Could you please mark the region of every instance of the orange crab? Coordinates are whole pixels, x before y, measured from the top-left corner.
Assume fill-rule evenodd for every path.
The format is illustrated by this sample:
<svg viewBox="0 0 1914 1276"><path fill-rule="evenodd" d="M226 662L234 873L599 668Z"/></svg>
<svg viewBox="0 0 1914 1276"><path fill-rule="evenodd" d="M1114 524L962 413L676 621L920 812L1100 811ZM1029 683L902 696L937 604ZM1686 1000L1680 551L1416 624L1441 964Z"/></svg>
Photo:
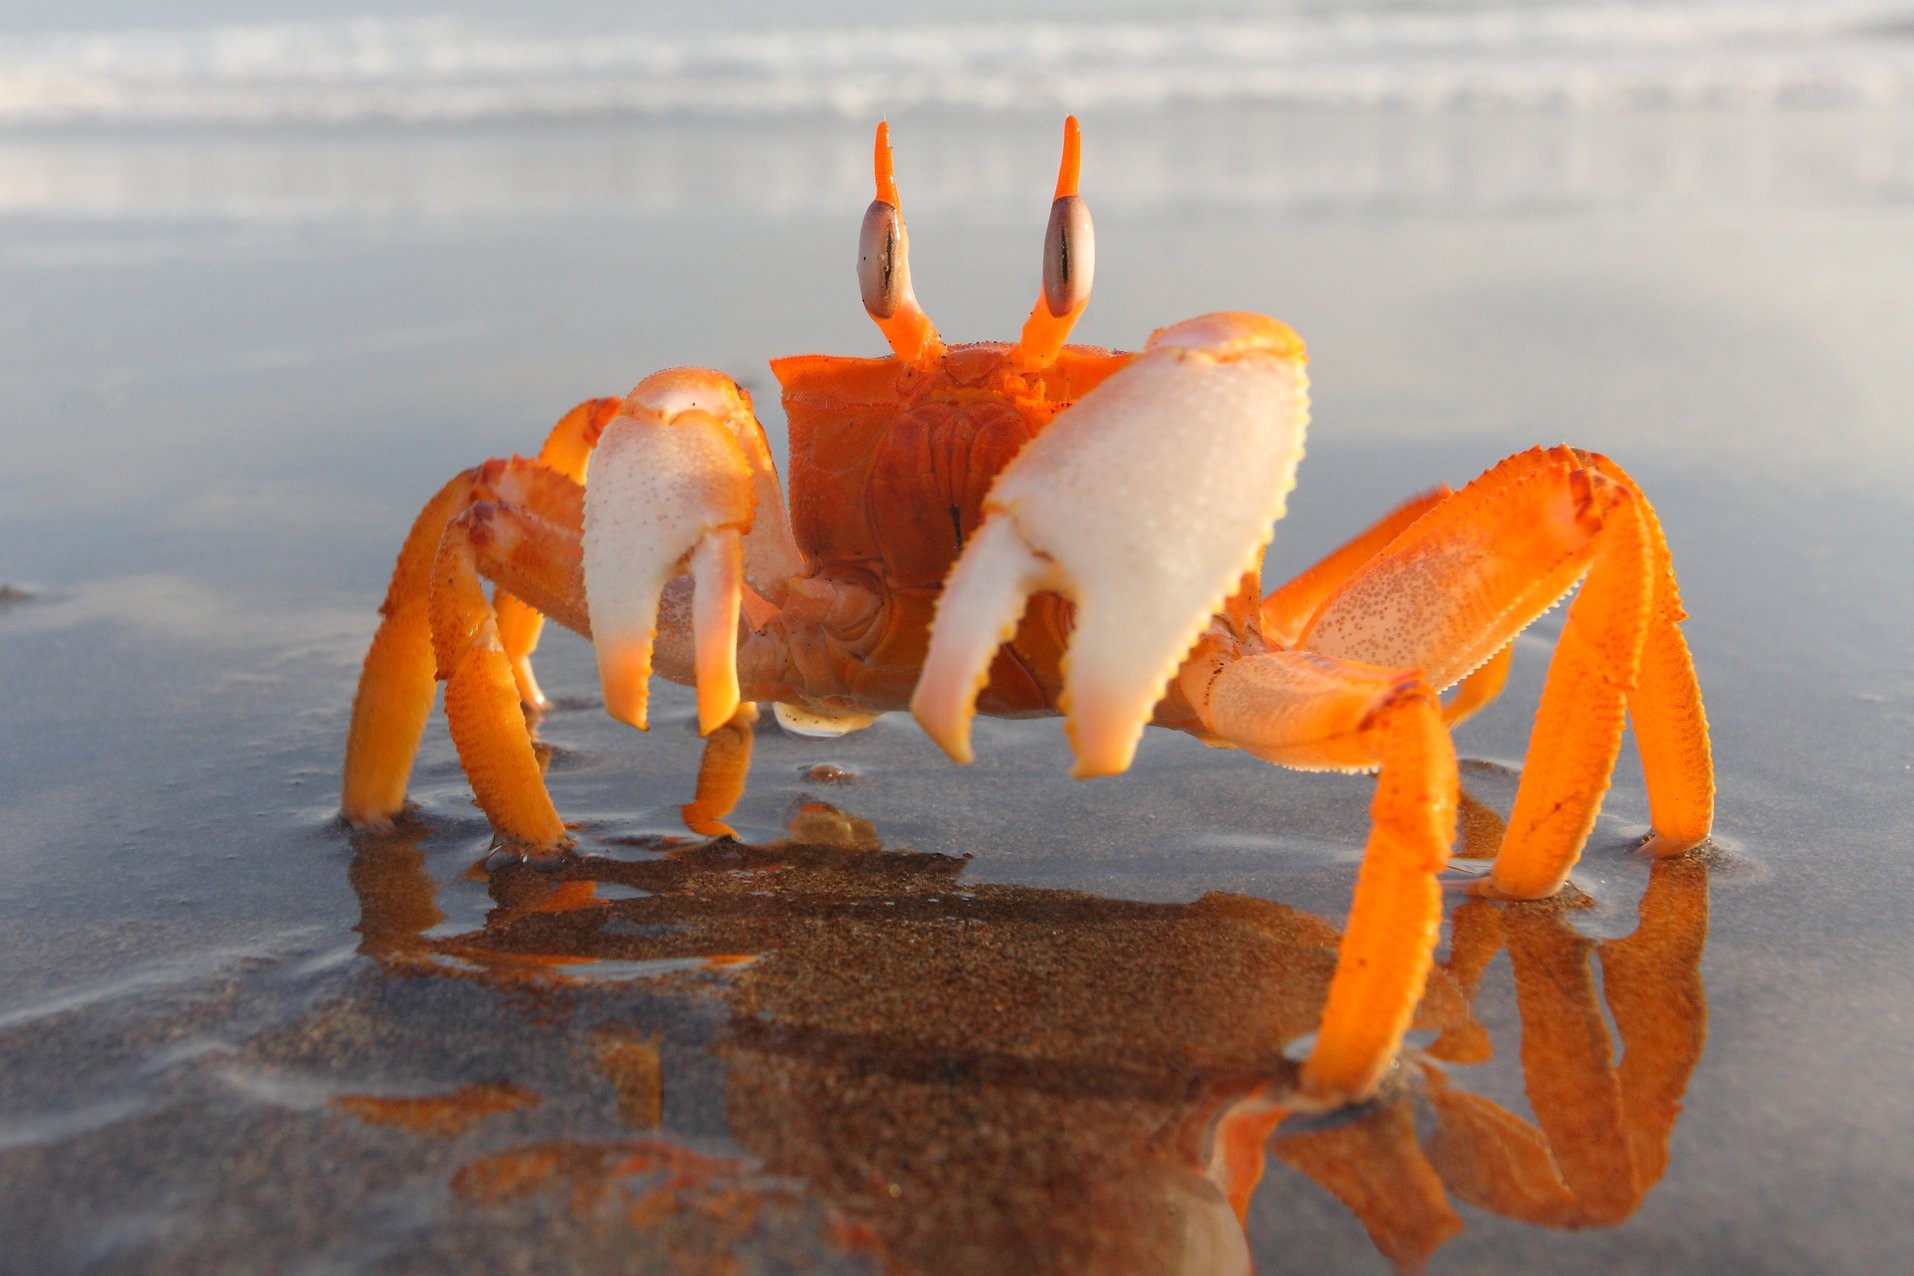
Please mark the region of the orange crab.
<svg viewBox="0 0 1914 1276"><path fill-rule="evenodd" d="M406 539L360 681L345 760L342 815L375 828L397 815L438 678L451 733L478 800L502 839L535 854L556 853L569 839L542 780L521 704L543 705L528 659L545 615L593 639L608 713L643 728L650 673L696 686L701 730L723 726L745 702L773 701L786 723L829 734L905 706L956 761L968 761L971 714L1064 715L1079 778L1124 772L1146 723L1173 727L1290 768L1380 771L1370 835L1334 980L1303 1084L1327 1103L1367 1097L1394 1059L1431 964L1442 915L1439 881L1456 831L1457 766L1448 728L1501 689L1514 636L1581 582L1551 666L1508 831L1483 891L1510 898L1544 897L1561 887L1592 828L1628 715L1635 723L1655 831L1647 853L1673 855L1703 842L1713 822L1709 741L1668 552L1653 511L1632 480L1605 456L1561 446L1516 454L1456 493L1442 488L1410 500L1291 583L1258 600L1261 559L1294 481L1308 416L1304 345L1287 326L1259 315L1219 312L1160 329L1137 354L1064 344L1091 291L1091 220L1078 192L1079 129L1070 119L1045 243L1041 293L1018 341L946 347L914 297L886 127L875 138L876 195L860 230L862 300L892 347L886 358L793 357L773 362L791 427L791 515L747 394L720 372L679 368L647 377L625 398L584 402L558 422L538 459L493 460L457 476L428 503Z"/></svg>

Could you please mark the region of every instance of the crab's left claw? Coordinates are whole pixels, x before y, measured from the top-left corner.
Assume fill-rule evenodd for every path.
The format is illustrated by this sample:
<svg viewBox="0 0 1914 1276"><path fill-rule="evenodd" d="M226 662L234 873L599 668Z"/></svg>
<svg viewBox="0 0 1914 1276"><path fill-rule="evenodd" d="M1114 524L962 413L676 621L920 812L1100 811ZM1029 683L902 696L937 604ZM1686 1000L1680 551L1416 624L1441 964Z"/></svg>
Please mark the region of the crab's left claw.
<svg viewBox="0 0 1914 1276"><path fill-rule="evenodd" d="M1293 485L1307 422L1307 380L1303 344L1288 327L1262 316L1224 312L1192 319L1155 333L1140 356L1056 419L1000 474L985 503L986 521L966 547L943 589L912 711L929 734L958 762L970 761L969 724L997 647L1012 634L1030 593L1053 589L1075 602L1075 625L1064 666L1063 708L1080 778L1125 771L1157 701L1211 618L1255 566Z"/></svg>
<svg viewBox="0 0 1914 1276"><path fill-rule="evenodd" d="M722 374L699 369L675 369L650 376L634 389L600 441L585 495L583 567L591 628L608 713L643 730L647 724L647 688L665 584L687 571L695 588L691 612L700 730L707 734L731 719L740 702L735 653L745 580L773 594L801 562L783 527L782 499L764 438L744 392Z"/></svg>

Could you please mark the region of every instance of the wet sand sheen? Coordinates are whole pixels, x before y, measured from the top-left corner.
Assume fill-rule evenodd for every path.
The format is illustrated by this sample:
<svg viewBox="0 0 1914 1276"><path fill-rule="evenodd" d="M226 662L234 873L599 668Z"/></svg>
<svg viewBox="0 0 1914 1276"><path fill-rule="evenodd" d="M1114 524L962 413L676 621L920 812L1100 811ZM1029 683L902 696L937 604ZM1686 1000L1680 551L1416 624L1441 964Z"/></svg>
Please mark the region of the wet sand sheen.
<svg viewBox="0 0 1914 1276"><path fill-rule="evenodd" d="M158 1107L8 1155L10 1168L77 1202L137 1171L124 1149L189 1164L194 1227L142 1235L142 1270L189 1269L208 1253L280 1252L290 1233L376 1208L442 1219L383 1242L408 1269L456 1259L476 1233L549 1263L618 1264L634 1228L698 1270L796 1245L806 1261L907 1271L1078 1270L1224 1271L1248 1261L1243 1219L1267 1168L1281 1164L1341 1202L1384 1256L1415 1266L1463 1229L1462 1203L1557 1228L1620 1221L1658 1181L1679 1098L1705 1038L1698 963L1707 927L1707 865L1698 859L1657 866L1634 938L1595 945L1560 905L1468 905L1416 1023L1424 1042L1374 1105L1325 1118L1289 1112L1290 1046L1314 1025L1335 955L1335 927L1270 901L1217 893L1188 905L1131 904L1075 893L963 882L963 860L881 849L866 823L815 802L799 809L790 841L758 848L727 840L618 859L584 857L553 874L514 864L489 874L490 913L482 930L447 933L417 834L360 840L352 865L363 953L377 960L300 1016L240 1042L206 1044L202 1076L170 1085ZM1469 1007L1493 958L1506 944L1521 1013L1528 1079L1540 1124L1451 1087L1443 1068L1481 1061L1495 1046ZM144 1034L187 1041L275 991L242 983L222 999L157 1015ZM651 980L635 1020L628 991L595 979L592 966L691 957L704 969ZM1692 996L1624 1004L1615 978L1626 960L1657 984L1692 982ZM1611 1047L1596 1001L1595 970L1604 971L1621 1039ZM714 1146L697 1108L720 1097L727 1139Z"/></svg>

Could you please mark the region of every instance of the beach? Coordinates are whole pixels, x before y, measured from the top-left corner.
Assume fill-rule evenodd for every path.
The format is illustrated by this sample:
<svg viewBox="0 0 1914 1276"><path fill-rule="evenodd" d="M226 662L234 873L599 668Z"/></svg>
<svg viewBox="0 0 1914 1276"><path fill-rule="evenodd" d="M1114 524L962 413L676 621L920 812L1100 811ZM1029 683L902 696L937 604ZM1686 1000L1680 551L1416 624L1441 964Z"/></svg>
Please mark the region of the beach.
<svg viewBox="0 0 1914 1276"><path fill-rule="evenodd" d="M1914 151L1895 6L1873 5L1819 34L1813 75L1775 55L1754 68L1740 27L1714 80L1666 70L1701 59L1672 35L1582 86L1483 38L1418 59L1339 26L1334 47L1263 51L1204 101L1192 51L1158 57L1154 98L1113 89L1144 55L1110 42L1082 71L1083 192L1097 218L1097 289L1076 339L1134 349L1158 326L1218 308L1271 312L1309 343L1313 424L1265 582L1286 580L1403 498L1537 444L1574 443L1626 464L1667 529L1712 730L1720 792L1715 844L1677 875L1630 855L1648 825L1639 761L1628 743L1566 909L1504 909L1482 971L1462 970L1483 911L1444 927L1444 972L1384 1103L1345 1123L1258 1125L1293 1072L1349 902L1373 781L1296 773L1153 731L1128 776L1075 783L1058 721L980 722L976 765L955 768L904 714L829 742L760 728L727 837L687 826L702 754L690 692L664 686L645 736L604 715L590 647L554 631L539 649L549 783L580 856L556 876L501 859L435 713L396 836L354 836L336 817L352 687L404 529L431 491L483 458L531 452L566 408L680 363L722 368L753 393L781 462L784 422L766 360L792 352L878 353L853 272L876 116L890 118L918 295L950 341L1010 337L1033 300L1068 79L1064 54L964 103L1001 29L965 36L939 89L886 108L864 43L775 43L736 66L686 35L682 61L732 87L722 106L567 105L574 62L522 61L396 98L371 72L219 73L203 28L62 52L44 32L5 32L0 126L0 963L0 1268L37 1271L480 1270L979 1270L1098 1257L1102 1270L1675 1269L1890 1271L1914 1254L1907 1059L1913 1058L1914 610ZM1572 1010L1538 1008L1528 971L1586 971L1594 999L1635 933L1671 952L1662 1017L1575 1000L1623 1071L1594 1069L1570 1105L1523 1074L1523 1050ZM1509 809L1560 611L1522 637L1504 697L1457 733L1465 789L1491 820ZM1460 1091L1537 1130L1549 1190L1521 1205L1461 1152L1417 1144L1436 1112L1463 1143ZM113 58L178 46L181 69L111 96ZM1251 70L1335 65L1366 94L1254 80ZM1583 1191L1606 1155L1627 1159L1625 1200ZM1230 1148L1262 1148L1256 1179L1217 1170ZM577 5L556 26L593 32L604 15ZM1659 1058L1658 1091L1626 1067Z"/></svg>

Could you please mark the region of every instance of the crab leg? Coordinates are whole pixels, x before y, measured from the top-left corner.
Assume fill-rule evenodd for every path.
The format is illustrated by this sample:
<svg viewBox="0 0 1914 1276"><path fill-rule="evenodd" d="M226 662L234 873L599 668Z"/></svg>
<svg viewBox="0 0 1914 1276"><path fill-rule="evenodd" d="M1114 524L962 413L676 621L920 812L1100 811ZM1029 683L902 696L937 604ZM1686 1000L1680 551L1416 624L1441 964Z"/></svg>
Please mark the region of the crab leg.
<svg viewBox="0 0 1914 1276"><path fill-rule="evenodd" d="M706 736L693 799L681 808L682 819L689 830L703 837L735 837L735 831L722 820L732 811L744 791L753 745L753 732L759 717L757 705L747 701L724 727Z"/></svg>
<svg viewBox="0 0 1914 1276"><path fill-rule="evenodd" d="M1679 622L1684 619L1670 553L1657 516L1630 476L1607 457L1590 453L1586 460L1597 471L1623 486L1635 497L1644 524L1652 583L1649 621L1640 658L1637 689L1629 699L1629 715L1642 759L1655 838L1642 849L1655 858L1678 853L1706 839L1712 827L1714 791L1711 747L1699 687Z"/></svg>
<svg viewBox="0 0 1914 1276"><path fill-rule="evenodd" d="M1650 587L1643 520L1636 500L1618 500L1604 518L1604 545L1567 615L1531 733L1522 779L1486 892L1517 899L1542 898L1560 889L1592 830L1619 751L1629 693L1635 685L1647 623Z"/></svg>
<svg viewBox="0 0 1914 1276"><path fill-rule="evenodd" d="M341 815L355 827L386 830L403 806L409 775L435 694L434 665L427 608L432 567L439 540L448 522L471 502L477 468L459 473L425 504L403 543L381 611L383 617L366 656L354 702L343 770Z"/></svg>
<svg viewBox="0 0 1914 1276"><path fill-rule="evenodd" d="M501 490L498 500L475 503L462 517L468 524L479 574L494 581L533 612L583 636L592 634L583 577L581 533L582 491L573 486L567 508L548 502L525 502ZM569 482L552 474L553 484Z"/></svg>
<svg viewBox="0 0 1914 1276"><path fill-rule="evenodd" d="M1440 923L1441 897L1435 874L1445 867L1454 833L1455 758L1434 697L1421 687L1406 686L1374 713L1370 728L1376 735L1381 774L1371 809L1371 831L1318 1038L1303 1071L1304 1088L1316 1094L1352 1097L1370 1092L1395 1056L1428 976Z"/></svg>
<svg viewBox="0 0 1914 1276"><path fill-rule="evenodd" d="M507 841L549 851L561 847L568 838L546 789L520 705L517 686L492 611L481 586L478 560L489 539L490 506L480 503L448 524L435 559L430 599L432 637L439 675L446 683L445 704L448 726L476 799L498 835Z"/></svg>
<svg viewBox="0 0 1914 1276"><path fill-rule="evenodd" d="M354 826L384 828L403 806L411 767L436 691L427 606L432 567L445 526L505 473L500 461L455 475L420 511L402 547L381 612L383 618L364 663L349 732L340 813ZM618 399L583 402L565 415L554 428L540 456L559 463L559 474L582 473L608 404L617 405ZM542 624L537 613L507 594L501 594L500 633L525 703L538 708L544 703L528 661Z"/></svg>
<svg viewBox="0 0 1914 1276"><path fill-rule="evenodd" d="M1428 977L1441 920L1441 897L1436 875L1446 864L1455 833L1456 770L1453 750L1434 692L1412 671L1392 670L1300 652L1272 652L1220 664L1213 674L1195 661L1185 670L1182 687L1211 732L1266 760L1301 769L1381 769L1371 809L1371 830L1318 1037L1303 1071L1304 1091L1323 1099L1354 1100L1368 1096L1395 1057Z"/></svg>
<svg viewBox="0 0 1914 1276"><path fill-rule="evenodd" d="M582 522L587 493L563 475L517 459L509 463L490 463L480 471L481 489L496 492L500 500L476 502L449 524L439 544L430 599L433 641L440 676L447 682L445 716L476 800L502 839L540 851L557 850L567 838L546 787L524 714L520 711L510 660L478 581L487 576L535 609L588 637L592 631L585 587ZM671 660L666 671L683 678L682 661Z"/></svg>
<svg viewBox="0 0 1914 1276"><path fill-rule="evenodd" d="M953 760L969 761L969 724L992 658L1015 624L1031 591L1053 589L1076 602L1075 627L1064 666L1063 707L1080 777L1120 773L1128 767L1143 727L1186 653L1262 552L1293 483L1307 419L1307 381L1301 342L1284 326L1259 316L1218 313L1155 333L1141 356L1093 390L1027 445L999 476L985 501L985 520L952 570L938 605L912 711Z"/></svg>
<svg viewBox="0 0 1914 1276"><path fill-rule="evenodd" d="M1384 551L1416 521L1454 494L1445 484L1412 497L1262 600L1259 628L1267 641L1277 647L1294 647L1304 627L1314 615L1348 580ZM1462 680L1458 694L1444 706L1444 718L1452 728L1467 720L1497 697L1507 681L1513 651L1510 645Z"/></svg>
<svg viewBox="0 0 1914 1276"><path fill-rule="evenodd" d="M436 566L448 527L477 503L489 511L474 517L477 523L528 532L505 537L513 552L491 549L492 536L482 537L476 550L488 575L518 577L516 587L536 596L541 606L574 628L585 627L585 610L576 562L576 539L583 492L571 481L523 458L491 461L455 476L422 509L401 550L383 610L384 618L368 653L355 700L343 771L341 814L356 827L387 828L404 803L408 778L435 692L435 676L441 671L434 654L430 609ZM491 498L510 503L500 509L524 512L493 518ZM568 567L559 531L566 527L573 541Z"/></svg>
<svg viewBox="0 0 1914 1276"><path fill-rule="evenodd" d="M563 475L517 458L482 466L477 489L498 499L476 501L446 527L435 558L430 600L432 636L439 677L445 681L447 724L478 803L502 839L542 851L557 850L568 839L548 793L519 698L511 660L479 583L482 575L573 630L589 634L580 549L583 490Z"/></svg>
<svg viewBox="0 0 1914 1276"><path fill-rule="evenodd" d="M1420 669L1433 687L1445 689L1496 655L1527 624L1563 597L1589 568L1605 508L1622 499L1613 485L1586 471L1573 451L1559 449L1526 451L1502 462L1421 516L1375 558L1350 575L1303 626L1296 643L1300 648L1391 667Z"/></svg>
<svg viewBox="0 0 1914 1276"><path fill-rule="evenodd" d="M590 538L583 536L587 491L561 471L518 458L493 462L455 477L423 510L406 540L362 679L346 756L341 813L357 826L385 827L403 805L406 782L432 698L434 674L447 681L447 717L475 794L501 835L511 841L550 851L566 839L546 791L519 705L525 685L518 676L529 647L518 646L541 612L588 636L593 632L586 599ZM769 509L771 516L756 532L722 524L665 562L665 577L652 595L642 655L648 672L663 585L685 565L705 587L694 603L698 664L704 669L701 716L735 709L737 612L746 579L761 597L779 598L802 562L787 531L768 451L742 391L716 373L679 372L652 377L620 405L619 423L631 426L633 410L655 412L661 400L692 428L679 434L716 443L737 505ZM632 469L662 497L671 520L670 451L663 473L646 473L644 443L619 448L600 518L613 532L598 539L601 553L620 549L618 527L646 521L647 505L632 499ZM567 466L582 465L605 409L595 401L572 411L547 447ZM505 632L478 585L481 575L497 580L519 625L516 643ZM632 591L620 588L615 559L604 592L616 649L618 609ZM669 674L680 678L678 634L674 623ZM697 405L700 398L730 416L717 418Z"/></svg>
<svg viewBox="0 0 1914 1276"><path fill-rule="evenodd" d="M1472 717L1496 698L1504 688L1513 663L1514 645L1512 641L1488 661L1464 677L1458 685L1455 695L1444 704L1444 720L1452 729Z"/></svg>
<svg viewBox="0 0 1914 1276"><path fill-rule="evenodd" d="M1453 494L1446 484L1410 498L1287 583L1268 595L1261 604L1261 632L1272 645L1292 648L1310 618L1342 586L1423 515Z"/></svg>
<svg viewBox="0 0 1914 1276"><path fill-rule="evenodd" d="M647 724L648 684L664 586L686 570L694 583L693 623L700 731L708 733L730 720L740 701L735 657L745 581L774 602L803 564L790 534L767 444L745 393L722 374L694 368L658 373L636 386L617 417L605 429L585 499L584 572L594 620L593 634L608 713L643 730Z"/></svg>
<svg viewBox="0 0 1914 1276"><path fill-rule="evenodd" d="M1652 847L1659 855L1687 848L1705 837L1713 793L1699 695L1676 624L1680 614L1667 558L1638 489L1608 463L1560 447L1513 456L1428 512L1338 590L1306 625L1298 641L1306 649L1391 667L1420 669L1432 686L1445 687L1475 671L1494 678L1493 662L1518 632L1587 575L1588 579L1570 610L1545 689L1518 798L1487 891L1521 899L1551 894L1563 883L1593 825L1619 746L1625 710L1636 714L1656 817L1673 820ZM1649 650L1654 651L1652 679L1638 675Z"/></svg>

